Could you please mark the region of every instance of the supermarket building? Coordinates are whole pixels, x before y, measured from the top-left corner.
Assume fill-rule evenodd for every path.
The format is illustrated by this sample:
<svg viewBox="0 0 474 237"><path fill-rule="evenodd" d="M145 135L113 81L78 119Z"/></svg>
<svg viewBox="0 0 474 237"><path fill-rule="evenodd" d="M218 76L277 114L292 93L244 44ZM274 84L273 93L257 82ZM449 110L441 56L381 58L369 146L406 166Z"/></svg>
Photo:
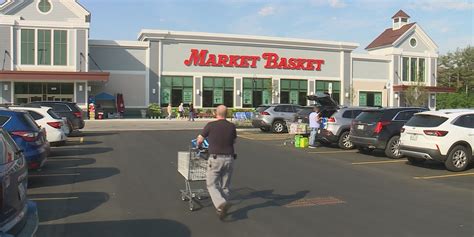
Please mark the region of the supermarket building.
<svg viewBox="0 0 474 237"><path fill-rule="evenodd" d="M357 43L274 37L143 29L135 41L95 40L89 39L90 13L75 0L8 0L0 5L0 59L2 63L0 74L0 104L17 104L40 100L75 101L85 109L89 96L123 94L127 111L131 114L156 102L162 106L194 103L195 108L207 108L222 104L236 108L250 108L261 104L280 103L291 103L307 105L306 94L328 93L342 105L395 106L405 106L405 90L420 80L430 94L425 104L431 108L436 106L436 93L448 91L436 86L438 47L417 23L411 23L408 15L401 10L392 17L392 26L383 31L366 49L368 54L357 54L352 51L359 47Z"/></svg>

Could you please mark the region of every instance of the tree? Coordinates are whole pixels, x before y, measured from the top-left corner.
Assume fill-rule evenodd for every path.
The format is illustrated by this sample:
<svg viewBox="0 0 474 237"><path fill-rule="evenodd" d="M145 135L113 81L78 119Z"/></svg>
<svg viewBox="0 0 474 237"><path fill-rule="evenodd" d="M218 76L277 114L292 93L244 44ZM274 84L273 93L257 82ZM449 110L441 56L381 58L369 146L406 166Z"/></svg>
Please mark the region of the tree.
<svg viewBox="0 0 474 237"><path fill-rule="evenodd" d="M426 106L428 101L429 93L426 88L424 82L418 81L417 82L412 85L411 85L403 92L404 94L405 102L407 106L421 107Z"/></svg>

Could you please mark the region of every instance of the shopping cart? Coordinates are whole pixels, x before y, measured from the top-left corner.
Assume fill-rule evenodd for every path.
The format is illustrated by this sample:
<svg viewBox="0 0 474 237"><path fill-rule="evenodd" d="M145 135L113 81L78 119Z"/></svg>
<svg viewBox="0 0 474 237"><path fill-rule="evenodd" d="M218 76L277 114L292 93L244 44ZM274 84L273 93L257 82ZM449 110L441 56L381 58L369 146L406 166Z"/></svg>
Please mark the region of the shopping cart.
<svg viewBox="0 0 474 237"><path fill-rule="evenodd" d="M185 181L185 189L180 190L181 196L181 200L188 201L189 205L189 210L192 211L194 210L195 199L201 200L203 197L208 196L208 192L204 189L191 189L191 183L193 182L206 180L207 165L208 151L207 153L208 144L206 140L202 145L202 147L198 147L196 140L192 140L189 151L185 152L178 152L178 172L184 177Z"/></svg>
<svg viewBox="0 0 474 237"><path fill-rule="evenodd" d="M290 144L293 145L295 144L295 136L298 135L305 135L309 134L308 124L300 122L295 122L287 120L286 121L286 125L289 137L286 140L285 139L283 144L286 145Z"/></svg>

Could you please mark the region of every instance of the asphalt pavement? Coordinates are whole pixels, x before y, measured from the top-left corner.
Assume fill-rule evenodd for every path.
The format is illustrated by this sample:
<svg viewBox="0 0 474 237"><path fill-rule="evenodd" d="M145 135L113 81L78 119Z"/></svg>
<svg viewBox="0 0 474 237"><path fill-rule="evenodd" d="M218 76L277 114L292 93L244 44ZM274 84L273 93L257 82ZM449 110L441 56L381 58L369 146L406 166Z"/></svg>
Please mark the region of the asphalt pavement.
<svg viewBox="0 0 474 237"><path fill-rule="evenodd" d="M209 198L199 201L202 207L190 213L187 204L180 200L179 189L184 189L184 179L177 171L177 152L188 149L188 141L198 134L198 130L178 131L155 131L85 132L72 136L67 146L55 148L44 169L30 174L29 197L38 203L40 220L39 237L72 236L199 236L207 237L218 236L272 236L431 236L474 236L474 194L472 169L462 173L452 173L444 170L442 165L431 163L418 167L410 165L404 160L390 160L377 153L365 155L352 151L344 151L334 148L298 149L282 144L287 135L264 134L253 132L240 132L237 144L238 157L233 178L232 208L228 217L223 221L218 220ZM202 183L196 182L193 187L203 187Z"/></svg>

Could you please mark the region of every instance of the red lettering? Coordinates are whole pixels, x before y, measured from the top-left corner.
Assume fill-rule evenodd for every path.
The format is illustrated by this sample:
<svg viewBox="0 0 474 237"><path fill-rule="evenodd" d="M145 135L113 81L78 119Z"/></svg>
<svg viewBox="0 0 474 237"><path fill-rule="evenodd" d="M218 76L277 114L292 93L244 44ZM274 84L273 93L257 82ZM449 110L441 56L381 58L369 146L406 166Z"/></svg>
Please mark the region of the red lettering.
<svg viewBox="0 0 474 237"><path fill-rule="evenodd" d="M207 57L208 50L203 50L191 49L191 54L189 58L190 59L185 60L184 63L185 65L189 66L192 64L195 66L207 66L205 65L206 55Z"/></svg>
<svg viewBox="0 0 474 237"><path fill-rule="evenodd" d="M325 63L325 61L323 60L321 60L317 59L319 60L314 60L316 64L316 66L315 70L317 71L321 71L321 65Z"/></svg>
<svg viewBox="0 0 474 237"><path fill-rule="evenodd" d="M264 67L268 69L274 69L278 67L277 62L279 58L279 56L277 54L273 53L265 53L261 56L266 60L266 63Z"/></svg>
<svg viewBox="0 0 474 237"><path fill-rule="evenodd" d="M299 70L303 69L305 61L306 60L298 58L297 60L296 58L296 63L295 70Z"/></svg>
<svg viewBox="0 0 474 237"><path fill-rule="evenodd" d="M288 69L287 60L287 58L283 57L279 60L281 61L278 63L278 69Z"/></svg>
<svg viewBox="0 0 474 237"><path fill-rule="evenodd" d="M225 65L227 64L225 63L227 63L229 59L227 55L220 54L219 56L218 54L218 59L217 66L221 67Z"/></svg>
<svg viewBox="0 0 474 237"><path fill-rule="evenodd" d="M240 58L240 56L236 55L230 55L229 63L226 65L224 66L229 67L233 67L238 66L238 63L237 62Z"/></svg>
<svg viewBox="0 0 474 237"><path fill-rule="evenodd" d="M248 68L250 66L248 61L249 57L250 56L242 56L241 59L240 64L237 66L243 68Z"/></svg>
<svg viewBox="0 0 474 237"><path fill-rule="evenodd" d="M216 59L216 55L214 54L209 54L208 59L205 64L207 66L217 66Z"/></svg>
<svg viewBox="0 0 474 237"><path fill-rule="evenodd" d="M314 70L315 68L313 64L314 64L315 60L311 60L311 59L309 60L305 60L307 61L306 68L305 66L304 70Z"/></svg>
<svg viewBox="0 0 474 237"><path fill-rule="evenodd" d="M256 63L257 65L257 60L258 62L261 58L258 56L249 56L250 60L252 61L251 66L251 68L255 68L257 67Z"/></svg>
<svg viewBox="0 0 474 237"><path fill-rule="evenodd" d="M296 65L296 59L294 58L290 58L288 61L288 69L295 69Z"/></svg>

